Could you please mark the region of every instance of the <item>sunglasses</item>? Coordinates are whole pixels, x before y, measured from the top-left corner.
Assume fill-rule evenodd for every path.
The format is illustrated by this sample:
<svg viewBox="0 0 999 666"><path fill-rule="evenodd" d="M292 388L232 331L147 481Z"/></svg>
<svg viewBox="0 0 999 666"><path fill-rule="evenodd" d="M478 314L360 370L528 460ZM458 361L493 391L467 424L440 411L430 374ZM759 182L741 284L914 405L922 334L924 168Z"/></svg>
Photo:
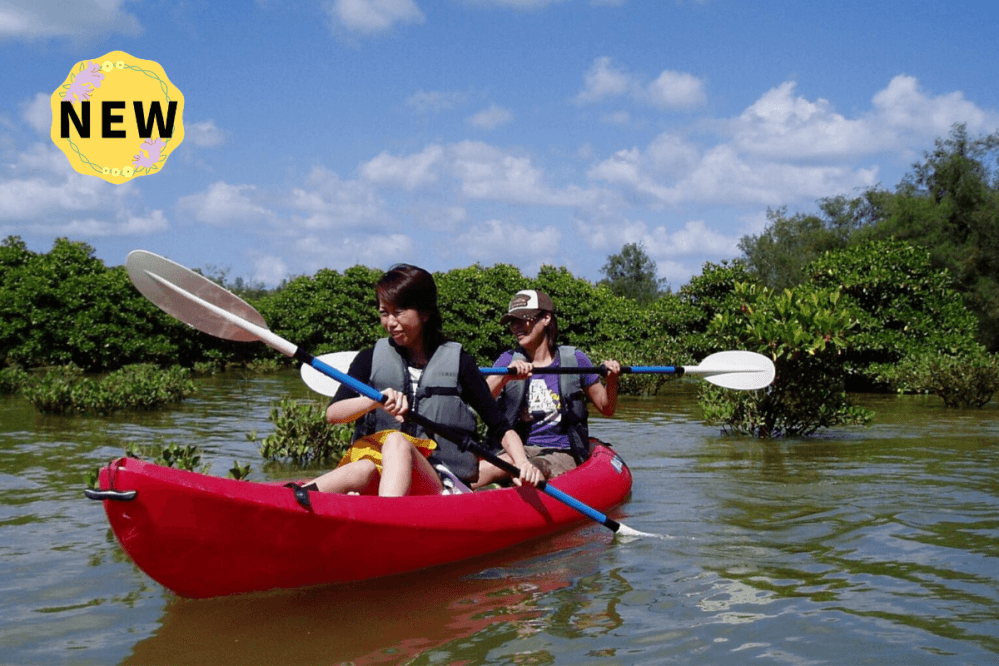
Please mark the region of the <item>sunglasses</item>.
<svg viewBox="0 0 999 666"><path fill-rule="evenodd" d="M508 325L511 329L523 327L526 328L532 328L536 322L542 318L542 313L526 319L522 319L516 318L511 320Z"/></svg>

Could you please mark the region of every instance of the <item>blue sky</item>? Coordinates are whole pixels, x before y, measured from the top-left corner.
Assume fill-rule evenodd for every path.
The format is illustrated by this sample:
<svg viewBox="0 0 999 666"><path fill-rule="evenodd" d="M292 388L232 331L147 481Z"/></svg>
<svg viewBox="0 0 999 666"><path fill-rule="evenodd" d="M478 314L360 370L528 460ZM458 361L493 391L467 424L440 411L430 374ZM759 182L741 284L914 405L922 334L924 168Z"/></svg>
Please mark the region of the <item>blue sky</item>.
<svg viewBox="0 0 999 666"><path fill-rule="evenodd" d="M150 249L191 267L214 268L273 286L285 277L360 264L381 268L403 261L435 270L509 262L532 276L543 263L563 266L595 282L608 255L639 241L675 290L700 273L703 263L737 257L740 237L764 229L767 207L812 212L819 198L859 192L878 183L892 189L917 160L960 121L974 137L999 130L999 2L741 2L713 0L304 0L215 1L0 0L0 50L6 83L0 101L0 237L20 235L33 251L48 251L57 236L88 242L108 265L121 265L131 249ZM49 98L76 62L115 50L159 63L184 96L184 140L159 173L119 186L75 172L50 138Z"/></svg>

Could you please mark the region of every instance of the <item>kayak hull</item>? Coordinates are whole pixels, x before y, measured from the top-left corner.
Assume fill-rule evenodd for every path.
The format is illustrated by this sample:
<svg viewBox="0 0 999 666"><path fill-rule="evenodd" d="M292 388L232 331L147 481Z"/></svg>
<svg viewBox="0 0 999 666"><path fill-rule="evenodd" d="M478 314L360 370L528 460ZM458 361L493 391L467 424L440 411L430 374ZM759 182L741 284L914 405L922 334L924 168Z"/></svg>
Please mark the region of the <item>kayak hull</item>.
<svg viewBox="0 0 999 666"><path fill-rule="evenodd" d="M124 457L101 469L100 488L135 495L129 500L104 499L104 506L111 526L123 549L147 575L182 597L203 598L272 589L352 582L407 572L488 554L588 520L580 513L532 487L516 487L455 495L392 498L310 492L311 509L299 505L292 490L278 483L256 483L210 476L156 465ZM548 484L603 512L623 502L631 491L632 476L624 461L607 446L598 442L589 461Z"/></svg>

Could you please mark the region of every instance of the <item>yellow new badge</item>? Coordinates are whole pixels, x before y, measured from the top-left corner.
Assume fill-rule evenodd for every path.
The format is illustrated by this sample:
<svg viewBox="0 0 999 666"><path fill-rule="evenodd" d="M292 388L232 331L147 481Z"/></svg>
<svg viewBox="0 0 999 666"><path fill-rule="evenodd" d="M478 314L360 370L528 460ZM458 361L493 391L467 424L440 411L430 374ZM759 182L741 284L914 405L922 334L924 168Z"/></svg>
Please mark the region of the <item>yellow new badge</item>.
<svg viewBox="0 0 999 666"><path fill-rule="evenodd" d="M154 61L140 59L121 51L113 51L101 57L77 63L51 97L52 119L51 136L54 143L65 153L74 169L82 174L100 177L111 183L120 184L140 176L158 173L164 166L168 156L180 145L184 135L182 119L184 101L181 92L171 83L162 67Z"/></svg>

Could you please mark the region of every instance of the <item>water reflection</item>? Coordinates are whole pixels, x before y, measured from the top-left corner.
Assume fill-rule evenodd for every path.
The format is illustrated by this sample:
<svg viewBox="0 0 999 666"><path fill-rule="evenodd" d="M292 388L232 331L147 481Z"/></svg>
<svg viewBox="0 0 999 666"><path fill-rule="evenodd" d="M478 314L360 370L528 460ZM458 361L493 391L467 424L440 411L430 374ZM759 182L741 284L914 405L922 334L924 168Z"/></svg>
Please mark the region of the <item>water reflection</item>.
<svg viewBox="0 0 999 666"><path fill-rule="evenodd" d="M197 601L173 597L166 605L159 629L149 638L137 644L123 664L212 664L341 663L365 664L406 663L422 653L468 650L468 639L497 626L523 637L537 631L534 621L550 614L541 601L556 591L570 586L575 578L591 572L599 558L601 546L578 531L556 535L557 555L549 551L551 544L529 544L501 557L487 557L472 562L360 584L264 593ZM478 638L474 639L475 650L485 649Z"/></svg>

